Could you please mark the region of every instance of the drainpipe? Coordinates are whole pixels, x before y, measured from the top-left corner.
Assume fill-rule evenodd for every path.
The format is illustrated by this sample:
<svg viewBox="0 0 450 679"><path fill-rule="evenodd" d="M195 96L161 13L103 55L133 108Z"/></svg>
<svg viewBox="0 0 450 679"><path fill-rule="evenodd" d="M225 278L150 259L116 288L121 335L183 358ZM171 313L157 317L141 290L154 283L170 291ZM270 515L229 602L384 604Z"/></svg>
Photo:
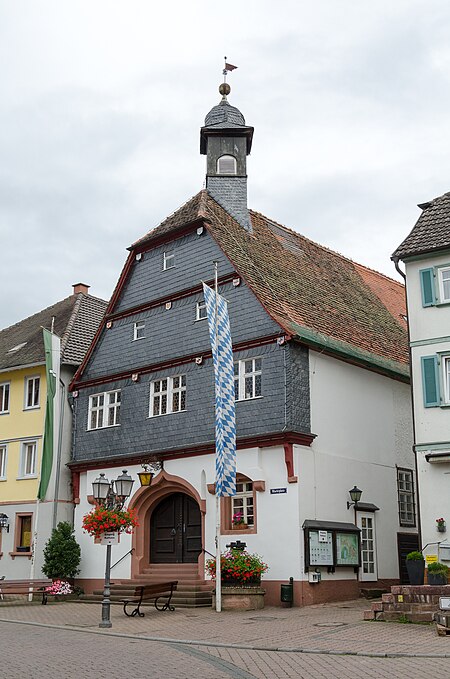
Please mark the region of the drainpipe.
<svg viewBox="0 0 450 679"><path fill-rule="evenodd" d="M410 384L412 411L413 445L413 450L415 458L415 467L417 506L418 537L419 547L422 543L421 532L421 520L419 494L418 471L416 444L416 423L414 401L413 380L412 357L411 341L410 336L409 313L408 296L406 282L406 276L399 266L399 257L392 257L396 270L404 280L405 284L405 293L407 314L407 328L408 346L410 369Z"/></svg>

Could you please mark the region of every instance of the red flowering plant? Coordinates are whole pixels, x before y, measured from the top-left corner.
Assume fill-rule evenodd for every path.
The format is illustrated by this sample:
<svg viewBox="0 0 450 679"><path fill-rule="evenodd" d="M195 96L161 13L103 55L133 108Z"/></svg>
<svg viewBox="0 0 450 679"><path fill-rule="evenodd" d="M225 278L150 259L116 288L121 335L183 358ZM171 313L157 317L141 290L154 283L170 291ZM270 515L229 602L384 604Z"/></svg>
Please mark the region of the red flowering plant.
<svg viewBox="0 0 450 679"><path fill-rule="evenodd" d="M242 512L236 512L232 517L232 524L235 525L242 525L245 523L244 518L244 516Z"/></svg>
<svg viewBox="0 0 450 679"><path fill-rule="evenodd" d="M269 568L259 555L255 554L250 554L244 550L232 549L221 555L221 581L226 584L237 584L242 585L259 584L262 576ZM206 562L206 571L214 580L216 577L216 559L208 559Z"/></svg>
<svg viewBox="0 0 450 679"><path fill-rule="evenodd" d="M104 532L122 532L130 534L139 525L134 509L107 509L101 506L96 506L93 510L84 516L82 524L84 531L96 538L100 537Z"/></svg>

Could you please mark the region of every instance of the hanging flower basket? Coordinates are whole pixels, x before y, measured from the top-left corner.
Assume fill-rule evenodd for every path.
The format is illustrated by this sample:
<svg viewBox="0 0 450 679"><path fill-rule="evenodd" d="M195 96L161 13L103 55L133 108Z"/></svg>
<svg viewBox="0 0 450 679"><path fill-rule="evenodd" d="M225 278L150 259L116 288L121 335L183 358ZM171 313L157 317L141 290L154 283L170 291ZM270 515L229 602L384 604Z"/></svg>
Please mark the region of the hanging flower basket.
<svg viewBox="0 0 450 679"><path fill-rule="evenodd" d="M436 519L436 523L437 531L440 532L446 532L446 523L443 517L440 518Z"/></svg>
<svg viewBox="0 0 450 679"><path fill-rule="evenodd" d="M108 510L100 506L98 506L83 517L83 521L82 525L84 530L95 538L100 538L104 532L114 532L131 534L139 524L133 509L120 510L116 509Z"/></svg>

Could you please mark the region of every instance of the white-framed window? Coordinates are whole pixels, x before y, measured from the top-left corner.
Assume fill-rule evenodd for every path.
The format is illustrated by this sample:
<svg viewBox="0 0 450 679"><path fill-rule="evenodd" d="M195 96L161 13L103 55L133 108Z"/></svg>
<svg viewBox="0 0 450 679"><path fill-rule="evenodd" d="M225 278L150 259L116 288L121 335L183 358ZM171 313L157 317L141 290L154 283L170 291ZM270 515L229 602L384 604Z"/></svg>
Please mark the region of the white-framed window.
<svg viewBox="0 0 450 679"><path fill-rule="evenodd" d="M134 323L133 330L133 341L145 338L145 322L143 321L138 321Z"/></svg>
<svg viewBox="0 0 450 679"><path fill-rule="evenodd" d="M235 400L246 400L261 397L262 393L262 358L254 358L241 360L234 363L234 373L235 395Z"/></svg>
<svg viewBox="0 0 450 679"><path fill-rule="evenodd" d="M115 390L113 391L105 392L92 395L89 398L88 429L92 430L120 425L121 390Z"/></svg>
<svg viewBox="0 0 450 679"><path fill-rule="evenodd" d="M399 516L399 522L401 526L416 526L415 513L415 506L414 483L413 471L411 470L401 468L397 468L397 484L398 494Z"/></svg>
<svg viewBox="0 0 450 679"><path fill-rule="evenodd" d="M439 268L437 270L439 290L439 297L441 302L450 302L450 266Z"/></svg>
<svg viewBox="0 0 450 679"><path fill-rule="evenodd" d="M252 481L242 480L236 479L236 494L232 497L231 506L232 517L231 518L233 524L233 517L237 518L242 517L242 521L250 527L254 526L255 521L253 484Z"/></svg>
<svg viewBox="0 0 450 679"><path fill-rule="evenodd" d="M21 454L20 461L19 478L36 477L37 448L37 441L29 441L23 441L21 445Z"/></svg>
<svg viewBox="0 0 450 679"><path fill-rule="evenodd" d="M445 404L448 405L450 404L450 355L442 355L441 359L442 367L442 380L443 388L441 388L441 395Z"/></svg>
<svg viewBox="0 0 450 679"><path fill-rule="evenodd" d="M163 255L163 270L167 270L174 267L175 265L175 257L174 252L164 252Z"/></svg>
<svg viewBox="0 0 450 679"><path fill-rule="evenodd" d="M219 157L217 161L217 174L226 174L235 175L237 171L237 166L236 157L229 155L224 155Z"/></svg>
<svg viewBox="0 0 450 679"><path fill-rule="evenodd" d="M25 402L24 409L30 409L39 407L40 397L40 376L31 376L25 378Z"/></svg>
<svg viewBox="0 0 450 679"><path fill-rule="evenodd" d="M7 457L7 446L5 445L1 445L0 448L0 480L6 480Z"/></svg>
<svg viewBox="0 0 450 679"><path fill-rule="evenodd" d="M10 390L10 382L0 383L0 414L7 413L9 412Z"/></svg>
<svg viewBox="0 0 450 679"><path fill-rule="evenodd" d="M197 321L206 319L207 317L206 303L204 301L200 301L196 303L196 319Z"/></svg>
<svg viewBox="0 0 450 679"><path fill-rule="evenodd" d="M150 400L149 417L153 417L187 410L186 409L186 375L177 375L179 376L169 377L153 381L150 386Z"/></svg>

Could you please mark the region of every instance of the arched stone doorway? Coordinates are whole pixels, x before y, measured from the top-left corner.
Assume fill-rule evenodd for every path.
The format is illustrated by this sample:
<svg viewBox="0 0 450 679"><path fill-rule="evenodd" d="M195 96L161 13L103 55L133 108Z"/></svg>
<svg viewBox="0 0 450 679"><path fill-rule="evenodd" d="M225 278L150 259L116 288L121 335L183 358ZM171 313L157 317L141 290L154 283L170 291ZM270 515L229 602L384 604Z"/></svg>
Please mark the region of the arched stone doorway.
<svg viewBox="0 0 450 679"><path fill-rule="evenodd" d="M150 563L196 563L202 549L201 513L198 503L191 497L184 493L172 493L160 501L154 508L150 518Z"/></svg>
<svg viewBox="0 0 450 679"><path fill-rule="evenodd" d="M202 499L194 487L181 477L173 476L162 470L154 479L151 487L142 487L133 495L129 506L136 510L139 526L133 534L132 544L133 550L132 554L131 577L144 573L149 567L155 554L151 547L151 537L152 521L158 531L161 527L159 538L163 541L175 528L175 534L170 535L173 544L166 543L165 548L171 552L173 547L174 552L167 561L163 561L164 556L160 553L157 561L152 563L197 563L199 575L204 578L204 523L206 508L206 501ZM181 561L177 561L180 557L180 541L181 545ZM183 522L185 527L183 540ZM180 518L188 521L180 522ZM189 522L192 526L187 530Z"/></svg>

